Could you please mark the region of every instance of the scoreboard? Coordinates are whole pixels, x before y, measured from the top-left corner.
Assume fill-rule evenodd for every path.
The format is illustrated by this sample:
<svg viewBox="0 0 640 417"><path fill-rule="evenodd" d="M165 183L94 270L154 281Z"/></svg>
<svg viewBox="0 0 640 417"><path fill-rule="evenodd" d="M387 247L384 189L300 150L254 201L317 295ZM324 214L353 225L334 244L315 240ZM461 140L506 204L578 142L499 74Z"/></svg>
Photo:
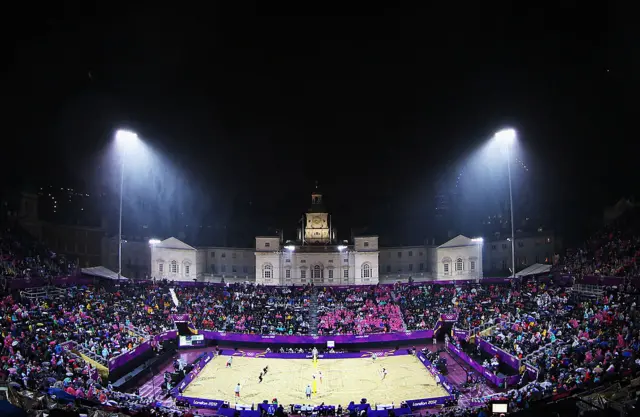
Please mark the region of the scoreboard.
<svg viewBox="0 0 640 417"><path fill-rule="evenodd" d="M179 347L192 347L205 346L205 342L204 335L192 335L190 336L179 336Z"/></svg>

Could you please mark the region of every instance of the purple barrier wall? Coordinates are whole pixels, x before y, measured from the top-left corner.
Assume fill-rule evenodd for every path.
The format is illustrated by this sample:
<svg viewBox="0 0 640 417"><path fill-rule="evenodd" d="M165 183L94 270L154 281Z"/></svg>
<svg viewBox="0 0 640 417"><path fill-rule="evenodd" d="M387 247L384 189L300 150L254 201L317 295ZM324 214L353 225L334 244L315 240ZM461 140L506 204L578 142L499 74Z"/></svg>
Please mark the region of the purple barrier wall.
<svg viewBox="0 0 640 417"><path fill-rule="evenodd" d="M519 370L520 362L519 358L515 357L500 349L480 338L477 338L479 344L481 349L492 356L498 355L499 359L511 368L517 371Z"/></svg>
<svg viewBox="0 0 640 417"><path fill-rule="evenodd" d="M466 340L467 339L469 335L469 331L468 330L458 329L453 329L453 336L457 338L462 340Z"/></svg>
<svg viewBox="0 0 640 417"><path fill-rule="evenodd" d="M214 352L207 352L201 357L199 361L190 373L186 375L182 382L176 387L171 390L171 395L175 397L178 396L180 390L184 391L184 390L195 378L202 370L207 363L215 356ZM222 403L219 400L218 403Z"/></svg>
<svg viewBox="0 0 640 417"><path fill-rule="evenodd" d="M449 400L453 399L451 386L445 377L438 372L421 352L416 355L430 374L435 377L438 375L443 386L449 395L441 397L410 400L405 400L411 409L432 407L445 404Z"/></svg>
<svg viewBox="0 0 640 417"><path fill-rule="evenodd" d="M476 282L475 278L466 280L439 280L419 282L415 282L414 285L457 285L472 284ZM217 286L227 285L226 284L205 282L181 281L174 281L173 284L182 287L194 287ZM513 279L508 277L506 278L483 278L480 283L491 284L508 283ZM362 287L358 285L342 286L326 286L335 289L344 289ZM151 280L137 280L136 283L146 284L154 282ZM378 284L381 286L395 286L394 282L389 284ZM323 286L317 286L320 287L325 287Z"/></svg>
<svg viewBox="0 0 640 417"><path fill-rule="evenodd" d="M326 341L333 341L337 344L380 343L378 342L403 342L422 339L429 339L433 337L433 330L398 333L394 333L367 335L310 336L255 335L247 334L225 333L209 331L203 330L198 333L204 335L206 340L214 340L230 342L247 343L264 343L284 345L289 344L309 344L326 345ZM116 357L109 360L109 370L112 371L124 365L129 361L143 354L151 349L151 341L146 341L131 351ZM157 335L153 340L159 342L172 339L177 337L177 331L174 330Z"/></svg>
<svg viewBox="0 0 640 417"><path fill-rule="evenodd" d="M469 356L456 346L452 344L448 345L449 350L459 357L461 359L484 377L495 385L499 387L504 387L505 378L501 378L494 374L490 371L483 367L471 358ZM520 377L518 375L514 375L506 378L508 386L516 385L519 381Z"/></svg>
<svg viewBox="0 0 640 417"><path fill-rule="evenodd" d="M198 332L206 337L204 339L232 342L283 344L319 344L326 345L326 341L334 341L336 345L341 344L371 343L390 342L399 342L423 339L429 339L433 337L433 330L415 331L409 331L401 333L393 333L362 335L309 336L266 335L230 333L203 330Z"/></svg>
<svg viewBox="0 0 640 417"><path fill-rule="evenodd" d="M375 351L362 352L332 353L319 354L317 359L337 359L360 358L370 358L375 353L378 357L399 356L405 355L407 354L406 350L394 351L396 350L383 350ZM266 358L293 359L312 359L312 354L296 353L274 353L245 351L241 350L235 351L229 351L223 350L221 354L226 355L245 357Z"/></svg>
<svg viewBox="0 0 640 417"><path fill-rule="evenodd" d="M129 361L141 355L146 352L152 348L151 341L146 341L130 351L126 353L120 355L114 358L109 359L108 364L109 371L111 372L124 365ZM175 339L177 336L177 331L173 330L172 331L168 331L155 336L152 340L155 342L161 342L167 340Z"/></svg>
<svg viewBox="0 0 640 417"><path fill-rule="evenodd" d="M35 288L49 285L49 284L57 286L74 285L88 285L93 283L94 279L90 277L71 275L67 276L62 276L53 278L50 280L39 277L10 278L8 281L8 285L11 290L19 290L29 288Z"/></svg>

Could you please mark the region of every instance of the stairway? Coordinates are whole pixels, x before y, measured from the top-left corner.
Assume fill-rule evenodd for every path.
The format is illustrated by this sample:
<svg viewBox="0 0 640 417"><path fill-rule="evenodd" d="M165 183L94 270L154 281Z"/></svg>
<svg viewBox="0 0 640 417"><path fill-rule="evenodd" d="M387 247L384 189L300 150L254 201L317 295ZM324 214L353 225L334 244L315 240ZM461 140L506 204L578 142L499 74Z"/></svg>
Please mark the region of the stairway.
<svg viewBox="0 0 640 417"><path fill-rule="evenodd" d="M313 286L312 293L310 298L309 319L309 331L311 335L317 335L318 329L318 320L317 316L318 310L318 305L317 288Z"/></svg>
<svg viewBox="0 0 640 417"><path fill-rule="evenodd" d="M404 316L402 312L402 308L399 308L401 320L402 320L403 330L403 331L407 332L407 325ZM395 304L396 304L400 307L398 303L397 302L398 298L395 292L396 291L391 291L391 296L394 303Z"/></svg>

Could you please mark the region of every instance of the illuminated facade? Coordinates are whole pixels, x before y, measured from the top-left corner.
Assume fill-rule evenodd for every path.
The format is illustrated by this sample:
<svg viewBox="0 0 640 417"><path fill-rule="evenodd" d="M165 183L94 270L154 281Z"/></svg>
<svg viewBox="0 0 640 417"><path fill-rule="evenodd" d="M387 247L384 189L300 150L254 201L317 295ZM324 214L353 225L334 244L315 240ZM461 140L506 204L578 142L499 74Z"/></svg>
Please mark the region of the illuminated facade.
<svg viewBox="0 0 640 417"><path fill-rule="evenodd" d="M264 285L304 285L313 283L315 285L372 285L379 283L379 269L378 265L379 253L378 236L369 236L355 237L353 243L337 242L335 238L336 232L331 226L331 217L324 207L321 192L315 191L312 195L312 204L298 233L299 239L295 242L285 242L279 237L256 237L255 258L255 269L256 283Z"/></svg>

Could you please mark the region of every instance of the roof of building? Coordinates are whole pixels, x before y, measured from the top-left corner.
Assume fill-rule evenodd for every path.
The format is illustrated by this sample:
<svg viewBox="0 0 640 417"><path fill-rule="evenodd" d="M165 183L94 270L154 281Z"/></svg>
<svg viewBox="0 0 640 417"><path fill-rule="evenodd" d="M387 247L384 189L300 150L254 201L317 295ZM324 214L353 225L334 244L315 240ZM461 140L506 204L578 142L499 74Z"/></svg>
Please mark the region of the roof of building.
<svg viewBox="0 0 640 417"><path fill-rule="evenodd" d="M127 280L129 279L121 275L119 278L117 273L103 266L95 266L97 267L84 268L80 269L83 274L101 278L116 280L119 279L123 280Z"/></svg>
<svg viewBox="0 0 640 417"><path fill-rule="evenodd" d="M545 264L536 263L516 273L516 277L520 277L538 275L540 274L549 273L551 269L551 265Z"/></svg>
<svg viewBox="0 0 640 417"><path fill-rule="evenodd" d="M473 239L467 237L463 235L459 235L439 246L438 245L438 249L465 246L474 246L477 244L471 240Z"/></svg>
<svg viewBox="0 0 640 417"><path fill-rule="evenodd" d="M169 238L164 240L154 245L155 248L178 249L176 250L196 250L195 248L185 243L174 237Z"/></svg>

